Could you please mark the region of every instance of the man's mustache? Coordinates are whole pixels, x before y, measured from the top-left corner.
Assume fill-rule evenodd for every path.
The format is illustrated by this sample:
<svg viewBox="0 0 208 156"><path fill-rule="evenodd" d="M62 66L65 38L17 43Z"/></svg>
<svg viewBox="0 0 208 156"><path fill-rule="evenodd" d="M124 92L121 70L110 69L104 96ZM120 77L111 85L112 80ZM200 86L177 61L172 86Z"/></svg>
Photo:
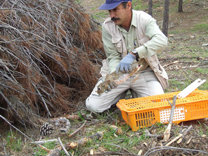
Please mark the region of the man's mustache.
<svg viewBox="0 0 208 156"><path fill-rule="evenodd" d="M116 18L114 17L110 19L113 21L119 20L119 18Z"/></svg>

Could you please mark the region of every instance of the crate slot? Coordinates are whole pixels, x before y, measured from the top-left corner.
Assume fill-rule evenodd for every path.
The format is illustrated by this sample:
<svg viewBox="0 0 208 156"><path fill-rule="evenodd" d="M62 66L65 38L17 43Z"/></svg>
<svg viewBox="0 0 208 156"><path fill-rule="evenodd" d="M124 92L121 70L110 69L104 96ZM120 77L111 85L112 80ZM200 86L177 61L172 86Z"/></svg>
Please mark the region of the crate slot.
<svg viewBox="0 0 208 156"><path fill-rule="evenodd" d="M183 107L176 107L174 112L173 121L180 121L185 119L185 108ZM160 111L160 122L163 123L168 123L169 121L171 110L172 109L164 109Z"/></svg>

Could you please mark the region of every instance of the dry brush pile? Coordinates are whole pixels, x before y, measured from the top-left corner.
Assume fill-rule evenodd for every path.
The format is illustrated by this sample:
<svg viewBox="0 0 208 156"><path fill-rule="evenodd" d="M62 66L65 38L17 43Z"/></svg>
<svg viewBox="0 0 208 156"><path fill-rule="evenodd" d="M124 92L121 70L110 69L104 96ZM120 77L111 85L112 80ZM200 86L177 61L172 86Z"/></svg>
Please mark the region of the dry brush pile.
<svg viewBox="0 0 208 156"><path fill-rule="evenodd" d="M72 0L0 0L0 114L11 121L17 121L23 124L28 123L34 125L37 123L39 117L44 116L54 116L73 111L79 107L75 103L89 95L96 82L99 75L97 68L104 56L101 40L101 34L97 26L84 11L81 7Z"/></svg>

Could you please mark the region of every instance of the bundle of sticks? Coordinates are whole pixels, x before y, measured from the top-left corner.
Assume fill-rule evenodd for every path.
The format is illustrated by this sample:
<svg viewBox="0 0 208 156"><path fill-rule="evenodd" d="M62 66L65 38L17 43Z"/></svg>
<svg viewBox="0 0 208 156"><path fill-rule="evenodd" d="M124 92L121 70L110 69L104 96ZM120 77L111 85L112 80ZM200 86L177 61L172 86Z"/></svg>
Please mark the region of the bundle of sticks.
<svg viewBox="0 0 208 156"><path fill-rule="evenodd" d="M77 4L72 0L53 0L49 1L37 0L25 0L13 1L5 0L0 3L0 93L0 114L12 120L16 120L23 124L28 123L35 125L37 117L44 116L53 116L59 113L74 111L78 106L74 104L82 97L84 98L91 92L92 88L96 82L99 75L98 67L104 57L103 49L101 39L101 33L96 23L92 21L89 15L84 12L83 8Z"/></svg>

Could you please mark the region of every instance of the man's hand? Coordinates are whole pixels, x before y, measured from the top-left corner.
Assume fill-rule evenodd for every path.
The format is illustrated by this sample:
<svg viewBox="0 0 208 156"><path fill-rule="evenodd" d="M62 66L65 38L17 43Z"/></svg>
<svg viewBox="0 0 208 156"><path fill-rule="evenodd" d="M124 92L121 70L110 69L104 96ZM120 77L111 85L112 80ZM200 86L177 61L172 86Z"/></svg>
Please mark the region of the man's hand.
<svg viewBox="0 0 208 156"><path fill-rule="evenodd" d="M118 73L117 76L115 71L113 74L108 74L105 79L105 81L99 84L97 88L97 92L99 95L105 92L107 92L111 90L112 89L116 88L117 86L117 85L114 80L118 79L119 77Z"/></svg>
<svg viewBox="0 0 208 156"><path fill-rule="evenodd" d="M129 54L125 56L120 62L116 69L117 74L119 71L123 72L127 72L126 73L131 71L132 70L131 66L133 62L136 58L136 56L134 54L128 53Z"/></svg>

